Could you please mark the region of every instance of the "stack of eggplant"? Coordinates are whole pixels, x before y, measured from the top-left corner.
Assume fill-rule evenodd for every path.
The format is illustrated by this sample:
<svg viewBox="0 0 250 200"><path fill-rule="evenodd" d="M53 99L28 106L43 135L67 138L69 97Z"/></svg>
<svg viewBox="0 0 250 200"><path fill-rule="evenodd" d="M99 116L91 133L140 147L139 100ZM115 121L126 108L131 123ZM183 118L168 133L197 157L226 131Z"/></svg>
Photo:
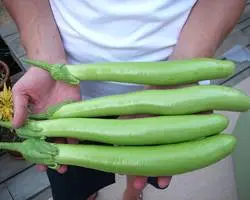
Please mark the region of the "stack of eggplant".
<svg viewBox="0 0 250 200"><path fill-rule="evenodd" d="M62 164L80 166L110 172L131 175L154 176L164 176L185 173L211 165L223 159L232 153L236 145L236 137L223 131L229 126L229 119L221 114L215 114L214 111L221 111L244 112L250 109L250 97L242 91L227 86L211 85L200 85L195 83L205 80L213 80L227 77L233 74L235 69L234 63L230 61L207 58L199 58L187 60L152 62L135 62L101 63L71 65L59 64L50 64L42 61L26 60L25 62L41 68L48 71L55 80L59 80L71 84L78 84L82 81L90 80L99 81L112 81L116 82L169 87L176 87L171 89L148 89L122 94L113 95L75 102L69 101L50 107L46 112L38 114L31 114L24 125L16 130L17 135L26 139L19 143L0 143L0 148L13 150L21 152L26 160L36 163L47 165L52 168L56 168ZM96 144L57 144L49 142L45 139L57 137L73 138L83 141L99 142ZM11 128L11 122L0 122L1 126ZM120 118L120 116L139 116L143 115L147 117L136 117Z"/></svg>

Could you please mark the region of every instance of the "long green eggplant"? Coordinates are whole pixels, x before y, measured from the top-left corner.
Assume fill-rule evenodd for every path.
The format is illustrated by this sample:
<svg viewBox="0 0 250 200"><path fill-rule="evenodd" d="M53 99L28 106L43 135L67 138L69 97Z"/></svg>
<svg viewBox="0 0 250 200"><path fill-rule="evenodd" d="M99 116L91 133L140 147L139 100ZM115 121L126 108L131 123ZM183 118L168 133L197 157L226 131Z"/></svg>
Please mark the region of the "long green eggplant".
<svg viewBox="0 0 250 200"><path fill-rule="evenodd" d="M62 64L50 64L44 61L32 60L23 60L27 63L47 70L55 80L60 80L72 84L78 84L82 81L87 80L106 81L110 81L141 84L152 85L171 85L191 83L203 80L209 80L223 78L233 74L235 70L235 66L234 62L227 60L220 60L209 58L195 58L197 59L171 61L153 62L115 62L83 64L66 65Z"/></svg>
<svg viewBox="0 0 250 200"><path fill-rule="evenodd" d="M37 139L28 139L21 143L0 143L0 149L7 149L21 152L25 159L34 163L44 164L49 166L52 168L56 168L61 164L85 167L102 171L130 175L153 176L164 176L180 174L203 168L219 161L228 156L233 150L236 144L236 139L234 136L226 134L219 134L217 135L208 137L183 143L165 145L149 146L117 146L95 145L65 144L53 144Z"/></svg>
<svg viewBox="0 0 250 200"><path fill-rule="evenodd" d="M117 145L152 145L159 144L178 143L220 133L228 126L229 122L228 118L219 114L206 114L202 115L167 116L131 119L112 119L78 118L70 118L46 120L39 120L41 121L31 120L27 121L25 125L17 129L16 132L20 137L29 138L31 137L44 139L48 137L56 137L75 138L81 140L85 140L98 142ZM0 125L11 129L11 123L0 121Z"/></svg>
<svg viewBox="0 0 250 200"><path fill-rule="evenodd" d="M242 91L230 87L215 85L199 85L190 87L168 90L146 90L108 96L76 102L67 102L50 107L47 111L37 114L30 114L29 119L53 119L58 118L93 117L118 116L121 115L144 114L163 115L179 115L190 114L204 111L215 110L222 110L242 112L250 109L250 97Z"/></svg>

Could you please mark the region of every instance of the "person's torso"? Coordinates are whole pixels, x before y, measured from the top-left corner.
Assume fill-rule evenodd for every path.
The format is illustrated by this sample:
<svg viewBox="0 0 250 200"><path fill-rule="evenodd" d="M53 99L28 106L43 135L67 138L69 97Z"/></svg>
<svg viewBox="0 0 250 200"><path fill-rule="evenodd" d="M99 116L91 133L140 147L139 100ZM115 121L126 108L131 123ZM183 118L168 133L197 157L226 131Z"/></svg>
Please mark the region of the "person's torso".
<svg viewBox="0 0 250 200"><path fill-rule="evenodd" d="M57 24L63 40L65 50L68 56L68 61L73 64L80 63L106 62L147 61L158 61L167 59L177 42L180 33L193 7L197 0L104 0L100 1L94 0L50 0L52 10ZM142 88L142 86L137 86L133 84L119 84L90 81L80 83L83 92L85 96L94 97L117 93L121 93Z"/></svg>

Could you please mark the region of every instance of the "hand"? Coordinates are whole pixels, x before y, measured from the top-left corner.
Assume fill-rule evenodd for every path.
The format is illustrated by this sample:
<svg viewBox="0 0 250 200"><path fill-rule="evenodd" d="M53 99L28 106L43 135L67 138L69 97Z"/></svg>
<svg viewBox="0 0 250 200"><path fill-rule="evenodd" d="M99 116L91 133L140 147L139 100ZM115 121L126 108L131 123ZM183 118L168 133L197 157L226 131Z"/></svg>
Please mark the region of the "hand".
<svg viewBox="0 0 250 200"><path fill-rule="evenodd" d="M136 176L134 178L130 177L130 182L132 179L133 183L133 187L138 190L143 190L146 185L148 178L149 177ZM186 87L197 85L197 83L190 83L192 84L187 84L175 86L145 86L146 91L147 90L156 89L162 90L169 89L174 89ZM172 177L173 176L166 176L162 177L157 177L158 186L161 188L165 188L170 184ZM152 117L152 115L139 114L135 115L132 115L120 116L119 119L139 118Z"/></svg>
<svg viewBox="0 0 250 200"><path fill-rule="evenodd" d="M129 179L133 181L133 187L138 190L143 190L146 185L148 178L149 177L140 176L137 176L133 177L132 179L132 177ZM169 185L172 178L172 176L167 176L163 177L157 177L158 186L161 188L165 188ZM124 119L139 118L143 118L153 116L151 115L139 114L137 115L132 115L120 116L119 119Z"/></svg>
<svg viewBox="0 0 250 200"><path fill-rule="evenodd" d="M143 190L146 185L148 178L149 177L136 176L132 178L129 180L133 180L133 187L138 190ZM198 85L198 83L190 83L192 84L187 84L175 86L146 86L145 89L164 89L162 90L169 89L174 89L188 87ZM157 177L158 186L161 188L165 188L170 184L172 177L173 176L165 176L161 177ZM150 117L151 117L154 115L137 114L139 115L132 115L120 116L119 119L139 118ZM212 111L204 111L196 114L210 114L214 112Z"/></svg>
<svg viewBox="0 0 250 200"><path fill-rule="evenodd" d="M148 177L136 176L134 179L133 187L138 190L143 190L145 187L147 183ZM170 183L172 178L172 176L165 176L163 177L157 177L157 182L159 187L163 189L167 187Z"/></svg>
<svg viewBox="0 0 250 200"><path fill-rule="evenodd" d="M14 113L13 121L12 123L14 128L17 128L23 125L28 115L28 106L31 106L32 113L37 113L45 111L49 106L54 105L60 102L67 100L80 100L80 90L78 86L70 86L64 83L53 80L47 71L32 67L24 74L24 76L17 81L13 88ZM78 141L71 139L67 139L67 141L63 139L58 139L54 142L63 143L67 142L70 143L75 143ZM66 172L67 168L66 166L61 166L58 170L59 173L63 173ZM38 165L38 168L43 171L47 169L47 167L42 165Z"/></svg>

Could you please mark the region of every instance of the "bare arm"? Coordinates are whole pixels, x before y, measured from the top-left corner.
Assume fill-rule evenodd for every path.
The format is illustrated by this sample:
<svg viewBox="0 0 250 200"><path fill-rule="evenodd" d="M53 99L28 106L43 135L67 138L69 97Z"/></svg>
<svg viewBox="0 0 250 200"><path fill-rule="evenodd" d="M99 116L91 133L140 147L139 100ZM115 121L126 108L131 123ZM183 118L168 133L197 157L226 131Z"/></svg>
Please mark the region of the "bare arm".
<svg viewBox="0 0 250 200"><path fill-rule="evenodd" d="M235 26L239 18L243 11L245 3L245 0L198 0L191 13L180 35L179 40L176 46L174 51L170 57L170 59L181 59L199 57L213 57L217 49L226 37L232 30Z"/></svg>
<svg viewBox="0 0 250 200"><path fill-rule="evenodd" d="M22 43L26 51L28 57L33 59L37 59L46 60L52 62L65 62L66 60L65 54L61 39L56 25L53 16L50 5L48 0L27 0L23 1L17 0L3 0L4 3L11 16L15 22L19 30L21 38Z"/></svg>
<svg viewBox="0 0 250 200"><path fill-rule="evenodd" d="M51 63L65 63L67 62L65 53L58 29L57 27L50 7L49 0L3 0L4 4L18 27L22 43L29 59L45 60ZM53 80L48 72L39 68L31 66L29 70L25 73L23 77L17 81L13 88L14 112L13 124L15 128L22 126L26 120L28 113L27 108L29 104L32 105L32 111L37 113L42 112L50 106L66 100L80 100L80 93L79 86L71 86L62 82ZM67 170L67 166L63 166L58 169L58 172L63 173ZM40 166L41 169L46 170L46 166ZM68 140L68 142L72 142L72 140Z"/></svg>
<svg viewBox="0 0 250 200"><path fill-rule="evenodd" d="M198 1L191 12L189 17L180 34L179 39L173 52L170 56L168 60L188 59L198 57L213 57L217 49L223 41L232 30L235 26L244 8L245 2L244 0L198 0ZM147 89L164 89L175 88L178 86L148 86ZM189 86L187 85L181 85L177 87Z"/></svg>
<svg viewBox="0 0 250 200"><path fill-rule="evenodd" d="M22 43L29 59L45 60L51 63L66 63L67 61L62 41L50 7L49 0L3 0L4 4L17 26L19 31ZM13 88L14 104L14 117L13 122L16 126L20 126L24 121L27 115L27 104L34 104L33 108L33 112L40 112L47 108L50 105L66 100L66 98L77 99L79 98L79 86L71 86L67 84L53 80L48 72L39 68L31 66L25 75L17 82Z"/></svg>
<svg viewBox="0 0 250 200"><path fill-rule="evenodd" d="M194 7L181 33L177 44L173 52L169 58L170 60L185 59L193 58L198 57L213 57L217 49L236 24L240 16L243 11L244 5L245 0L199 0ZM167 89L181 87L185 87L189 85L181 85L179 86L149 86L145 89ZM168 185L171 179L168 177L160 177L158 180L158 184L164 188ZM145 184L147 179L145 178L137 177L142 184L141 185ZM147 115L137 116L125 116L125 118L147 117ZM133 181L136 179L131 176L130 180Z"/></svg>

